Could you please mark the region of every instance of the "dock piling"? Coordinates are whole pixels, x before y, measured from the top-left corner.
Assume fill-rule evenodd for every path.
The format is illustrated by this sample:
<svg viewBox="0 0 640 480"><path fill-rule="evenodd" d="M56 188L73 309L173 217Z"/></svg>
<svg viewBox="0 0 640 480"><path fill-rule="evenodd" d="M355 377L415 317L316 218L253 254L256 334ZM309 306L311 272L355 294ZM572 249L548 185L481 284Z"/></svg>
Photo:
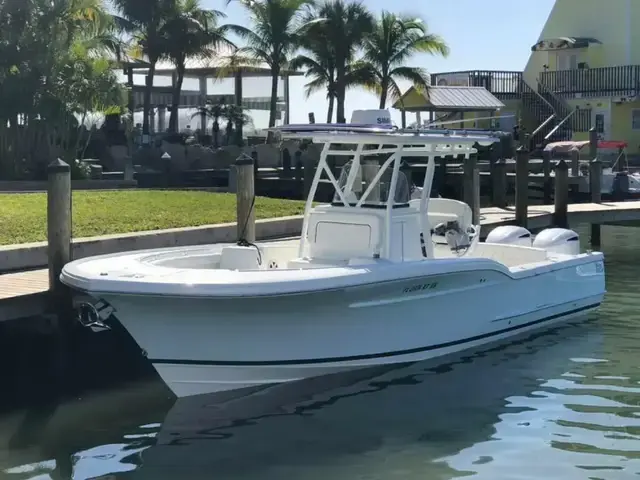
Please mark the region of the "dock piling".
<svg viewBox="0 0 640 480"><path fill-rule="evenodd" d="M568 193L569 181L568 183L569 167L563 158L557 164L555 168L555 180L554 208L553 221L555 227L562 228L568 228L568 209L569 197Z"/></svg>
<svg viewBox="0 0 640 480"><path fill-rule="evenodd" d="M601 203L601 188L602 164L597 156L590 162L590 171L589 175L590 187L591 202L597 204ZM598 248L601 246L601 225L596 223L592 223L590 228L591 230L591 246Z"/></svg>
<svg viewBox="0 0 640 480"><path fill-rule="evenodd" d="M245 155L238 158L235 163L237 211L237 236L239 241L255 242L256 238L255 229L255 207L254 203L255 195L254 172L254 160Z"/></svg>
<svg viewBox="0 0 640 480"><path fill-rule="evenodd" d="M294 164L295 173L294 178L299 181L301 181L303 177L303 173L302 168L303 170L302 152L299 148L295 153L294 155L295 159Z"/></svg>
<svg viewBox="0 0 640 480"><path fill-rule="evenodd" d="M579 164L580 154L578 149L574 148L570 150L571 164L571 176L575 178L579 176Z"/></svg>
<svg viewBox="0 0 640 480"><path fill-rule="evenodd" d="M284 148L281 155L282 161L282 178L291 178L291 169L292 165L291 156L290 152L288 148Z"/></svg>
<svg viewBox="0 0 640 480"><path fill-rule="evenodd" d="M517 225L527 228L528 218L528 197L529 153L524 146L520 146L516 152L516 171L515 220Z"/></svg>
<svg viewBox="0 0 640 480"><path fill-rule="evenodd" d="M507 208L507 178L506 161L504 158L500 158L495 161L494 168L492 175L492 194L493 206L501 208Z"/></svg>
<svg viewBox="0 0 640 480"><path fill-rule="evenodd" d="M306 199L310 192L314 177L315 173L315 159L308 149L303 152L302 158L303 172L303 199Z"/></svg>
<svg viewBox="0 0 640 480"><path fill-rule="evenodd" d="M57 159L48 165L47 170L48 176L47 199L47 226L48 256L49 289L51 295L52 307L57 311L65 311L71 308L71 295L69 290L60 280L60 275L65 264L71 261L72 224L71 181L70 166L61 159Z"/></svg>
<svg viewBox="0 0 640 480"><path fill-rule="evenodd" d="M463 194L464 202L470 206L472 211L472 218L473 224L479 224L480 192L480 180L479 171L477 163L477 155L472 153L469 157L464 159L463 168L463 172L464 176L463 181Z"/></svg>
<svg viewBox="0 0 640 480"><path fill-rule="evenodd" d="M543 161L542 165L543 169L543 203L549 205L552 201L552 195L553 183L551 177L552 166L551 163L553 151L545 148L543 151Z"/></svg>

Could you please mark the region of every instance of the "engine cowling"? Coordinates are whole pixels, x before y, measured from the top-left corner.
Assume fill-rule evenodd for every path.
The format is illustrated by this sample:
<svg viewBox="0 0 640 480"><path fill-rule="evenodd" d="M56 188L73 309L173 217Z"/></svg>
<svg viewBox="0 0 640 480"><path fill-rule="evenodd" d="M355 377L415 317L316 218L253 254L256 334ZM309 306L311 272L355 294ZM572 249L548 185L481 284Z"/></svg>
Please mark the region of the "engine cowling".
<svg viewBox="0 0 640 480"><path fill-rule="evenodd" d="M486 238L485 242L488 243L514 245L531 247L532 243L532 236L530 231L523 227L510 225L496 227L490 232Z"/></svg>
<svg viewBox="0 0 640 480"><path fill-rule="evenodd" d="M561 228L551 228L543 230L537 234L533 242L532 246L536 248L540 248L545 250L549 253L576 255L580 254L580 243L579 235L573 230Z"/></svg>

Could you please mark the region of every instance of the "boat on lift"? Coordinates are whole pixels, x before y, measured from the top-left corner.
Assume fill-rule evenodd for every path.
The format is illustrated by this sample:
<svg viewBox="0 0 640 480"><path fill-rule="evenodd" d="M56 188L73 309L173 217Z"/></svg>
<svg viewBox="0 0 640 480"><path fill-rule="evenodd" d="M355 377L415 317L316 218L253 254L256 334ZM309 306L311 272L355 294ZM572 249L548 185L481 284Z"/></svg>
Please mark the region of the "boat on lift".
<svg viewBox="0 0 640 480"><path fill-rule="evenodd" d="M579 253L579 236L569 229L545 229L534 238L524 227L504 226L494 229L484 241L480 241L480 226L467 203L430 196L437 156L474 155L474 144L488 145L497 140L490 135L459 135L454 131L406 132L383 122L376 124L339 124L288 125L275 128L284 138L309 139L323 146L305 208L300 240L248 244L245 240L234 244L170 248L110 254L76 260L63 267L61 282L94 298L101 312L112 312L147 355L160 376L179 397L272 384L379 365L419 361L486 344L583 315L599 307L605 293L603 253ZM411 158L427 164L420 197L412 200L407 179L400 168L402 160ZM314 197L323 176L335 187L333 203L313 205ZM326 161L330 154L351 157L336 179ZM105 325L105 316L98 313L90 325Z"/></svg>

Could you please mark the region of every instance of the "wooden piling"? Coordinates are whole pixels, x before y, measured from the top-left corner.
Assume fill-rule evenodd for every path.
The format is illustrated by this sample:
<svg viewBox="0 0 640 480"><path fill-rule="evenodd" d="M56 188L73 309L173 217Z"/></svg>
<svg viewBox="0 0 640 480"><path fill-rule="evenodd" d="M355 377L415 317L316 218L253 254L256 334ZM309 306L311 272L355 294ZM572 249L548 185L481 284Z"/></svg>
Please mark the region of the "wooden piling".
<svg viewBox="0 0 640 480"><path fill-rule="evenodd" d="M601 203L601 195L602 165L598 157L598 133L594 127L592 127L589 132L589 157L590 161L589 176L590 194L592 203ZM598 224L591 224L590 229L591 237L590 241L592 246L598 248L601 246L601 226Z"/></svg>
<svg viewBox="0 0 640 480"><path fill-rule="evenodd" d="M551 177L552 166L551 164L553 152L552 150L544 149L543 152L543 160L542 164L543 170L543 204L547 205L551 204L552 198L553 183Z"/></svg>
<svg viewBox="0 0 640 480"><path fill-rule="evenodd" d="M296 180L301 181L303 177L302 169L303 167L302 155L302 151L298 149L295 153L294 155L295 159L294 160L295 178Z"/></svg>
<svg viewBox="0 0 640 480"><path fill-rule="evenodd" d="M124 159L124 168L123 177L124 181L128 182L134 180L134 173L133 160L131 155L127 155Z"/></svg>
<svg viewBox="0 0 640 480"><path fill-rule="evenodd" d="M520 146L516 152L516 173L515 218L516 224L525 228L527 227L528 219L528 195L529 153L524 146Z"/></svg>
<svg viewBox="0 0 640 480"><path fill-rule="evenodd" d="M474 225L479 224L480 211L479 184L480 177L477 162L477 154L471 154L468 158L464 160L463 167L463 194L464 202L470 206L472 211L472 220Z"/></svg>
<svg viewBox="0 0 640 480"><path fill-rule="evenodd" d="M255 196L254 175L254 160L245 156L241 156L236 161L234 166L236 170L236 188L237 210L237 232L238 240L244 240L248 242L255 242L255 209L254 200Z"/></svg>
<svg viewBox="0 0 640 480"><path fill-rule="evenodd" d="M282 178L291 178L292 161L290 152L288 148L284 148L282 152Z"/></svg>
<svg viewBox="0 0 640 480"><path fill-rule="evenodd" d="M571 164L571 176L574 177L578 177L579 175L579 165L580 153L578 149L574 148L570 150Z"/></svg>
<svg viewBox="0 0 640 480"><path fill-rule="evenodd" d="M254 173L254 182L257 182L258 178L259 164L258 153L255 149L251 151L251 157L253 161Z"/></svg>
<svg viewBox="0 0 640 480"><path fill-rule="evenodd" d="M601 203L601 189L602 165L597 156L590 162L590 172L589 174L591 203ZM601 246L601 224L591 224L590 231L591 229L591 246L598 248Z"/></svg>
<svg viewBox="0 0 640 480"><path fill-rule="evenodd" d="M315 172L316 165L315 158L311 154L308 149L302 154L303 174L303 198L307 198L311 189Z"/></svg>
<svg viewBox="0 0 640 480"><path fill-rule="evenodd" d="M492 200L493 206L501 208L507 208L507 174L506 161L503 157L496 160L492 177L492 193L493 197Z"/></svg>
<svg viewBox="0 0 640 480"><path fill-rule="evenodd" d="M568 172L569 168L564 159L561 159L555 167L554 210L553 219L555 227L562 228L568 228L568 207L569 197L568 190L569 186L568 177Z"/></svg>
<svg viewBox="0 0 640 480"><path fill-rule="evenodd" d="M60 275L65 264L71 261L72 247L72 216L71 193L71 179L70 166L61 159L57 159L48 165L47 169L48 177L47 202L47 225L49 288L51 296L52 306L56 312L66 312L71 310L71 296L70 291L60 280Z"/></svg>

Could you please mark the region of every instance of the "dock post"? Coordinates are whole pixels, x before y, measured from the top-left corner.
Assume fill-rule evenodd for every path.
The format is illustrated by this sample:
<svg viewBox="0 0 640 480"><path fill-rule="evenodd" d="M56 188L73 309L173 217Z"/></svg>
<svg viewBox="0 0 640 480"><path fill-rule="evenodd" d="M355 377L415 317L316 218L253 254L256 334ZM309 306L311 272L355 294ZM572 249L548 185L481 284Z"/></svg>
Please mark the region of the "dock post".
<svg viewBox="0 0 640 480"><path fill-rule="evenodd" d="M553 187L551 178L551 174L552 168L551 163L553 151L545 148L543 152L543 204L547 205L551 204L552 200L552 189Z"/></svg>
<svg viewBox="0 0 640 480"><path fill-rule="evenodd" d="M48 165L47 169L48 177L47 202L47 227L49 283L52 305L56 312L68 313L71 309L71 292L60 280L60 275L65 264L71 261L72 237L71 175L70 166L61 159L57 159Z"/></svg>
<svg viewBox="0 0 640 480"><path fill-rule="evenodd" d="M528 220L528 198L529 154L524 146L520 146L516 152L516 176L515 221L517 225L527 228Z"/></svg>
<svg viewBox="0 0 640 480"><path fill-rule="evenodd" d="M236 161L234 166L236 170L236 188L237 210L237 233L238 241L243 240L250 242L255 242L255 206L254 163L253 159L246 156L241 156Z"/></svg>
<svg viewBox="0 0 640 480"><path fill-rule="evenodd" d="M303 153L302 159L303 169L303 199L306 199L309 194L312 185L315 172L316 163L314 158L311 154L308 149Z"/></svg>
<svg viewBox="0 0 640 480"><path fill-rule="evenodd" d="M589 131L589 159L592 160L596 158L598 153L598 133L594 125Z"/></svg>
<svg viewBox="0 0 640 480"><path fill-rule="evenodd" d="M301 181L303 177L303 173L302 170L303 166L302 155L302 151L298 149L295 153L295 160L294 164L295 172L295 179L299 181Z"/></svg>
<svg viewBox="0 0 640 480"><path fill-rule="evenodd" d="M254 182L257 182L258 180L259 163L258 158L258 153L255 149L251 151L251 157L253 161L254 173Z"/></svg>
<svg viewBox="0 0 640 480"><path fill-rule="evenodd" d="M494 164L492 193L493 195L493 206L501 208L507 208L507 181L506 160L503 158L498 158Z"/></svg>
<svg viewBox="0 0 640 480"><path fill-rule="evenodd" d="M471 154L468 158L464 158L463 169L463 198L465 203L470 206L472 213L472 221L475 226L479 223L480 203L479 197L480 185L479 171L477 163L477 154Z"/></svg>
<svg viewBox="0 0 640 480"><path fill-rule="evenodd" d="M134 172L133 159L131 155L128 155L124 157L124 166L123 179L125 182L129 182L134 180Z"/></svg>
<svg viewBox="0 0 640 480"><path fill-rule="evenodd" d="M579 177L579 164L580 154L578 149L574 148L572 148L570 152L571 160L571 176L575 178Z"/></svg>
<svg viewBox="0 0 640 480"><path fill-rule="evenodd" d="M601 162L597 156L590 162L590 172L589 174L591 203L601 203L601 188L602 166ZM591 232L591 246L598 248L601 246L601 224L592 223L590 228Z"/></svg>
<svg viewBox="0 0 640 480"><path fill-rule="evenodd" d="M290 152L288 148L284 148L282 152L282 178L291 178L291 169L292 165L291 156Z"/></svg>
<svg viewBox="0 0 640 480"><path fill-rule="evenodd" d="M555 184L554 207L553 221L555 226L559 228L568 228L568 202L569 198L568 191L569 184L568 179L568 166L564 159L561 159L557 164L555 168Z"/></svg>

